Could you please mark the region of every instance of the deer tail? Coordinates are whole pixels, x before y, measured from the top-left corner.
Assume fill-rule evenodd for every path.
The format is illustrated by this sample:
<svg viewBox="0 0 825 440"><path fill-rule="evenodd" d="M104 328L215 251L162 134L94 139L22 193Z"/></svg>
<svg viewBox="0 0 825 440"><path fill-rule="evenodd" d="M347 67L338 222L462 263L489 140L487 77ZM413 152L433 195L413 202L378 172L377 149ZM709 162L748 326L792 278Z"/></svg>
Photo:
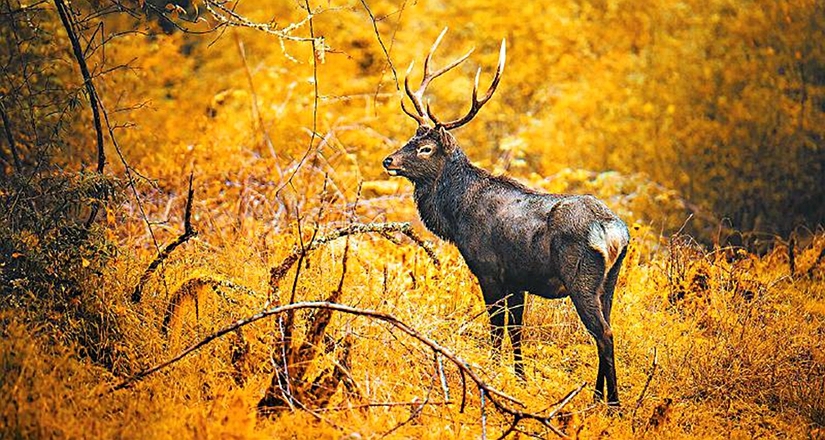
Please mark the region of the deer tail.
<svg viewBox="0 0 825 440"><path fill-rule="evenodd" d="M602 254L605 264L605 273L609 272L612 268L620 254L629 243L629 234L626 226L619 220L612 220L605 222L596 222L591 225L588 239L588 243L590 247Z"/></svg>

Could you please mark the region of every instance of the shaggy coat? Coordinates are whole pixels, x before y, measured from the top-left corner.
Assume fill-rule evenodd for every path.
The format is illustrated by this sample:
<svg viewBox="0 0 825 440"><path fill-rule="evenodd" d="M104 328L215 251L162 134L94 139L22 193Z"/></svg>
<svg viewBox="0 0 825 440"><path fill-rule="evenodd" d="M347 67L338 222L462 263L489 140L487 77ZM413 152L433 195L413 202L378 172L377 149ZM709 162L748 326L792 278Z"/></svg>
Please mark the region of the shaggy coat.
<svg viewBox="0 0 825 440"><path fill-rule="evenodd" d="M610 321L613 291L629 240L628 231L624 223L599 200L590 195L559 195L542 193L528 188L507 177L495 176L472 165L451 134L442 127L421 126L407 144L384 160L384 166L390 174L406 177L414 184L414 197L420 217L430 231L457 246L471 271L477 277L490 314L494 343L498 348L504 332L505 318L513 347L516 372L523 377L520 328L523 320L524 293L530 293L549 299L570 296L582 321L597 343L599 362L595 397L602 398L606 384L608 404L619 404Z"/></svg>

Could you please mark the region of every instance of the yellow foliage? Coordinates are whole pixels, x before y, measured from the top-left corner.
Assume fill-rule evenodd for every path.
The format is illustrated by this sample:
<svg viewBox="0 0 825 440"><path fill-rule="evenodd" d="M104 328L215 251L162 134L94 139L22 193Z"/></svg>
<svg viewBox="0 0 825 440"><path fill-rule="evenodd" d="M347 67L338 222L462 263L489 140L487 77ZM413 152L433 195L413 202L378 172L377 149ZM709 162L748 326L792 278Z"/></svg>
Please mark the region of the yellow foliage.
<svg viewBox="0 0 825 440"><path fill-rule="evenodd" d="M460 411L461 376L446 363L449 405L435 372L431 350L375 321L335 314L327 333L334 341L353 338L350 372L364 400L351 400L339 386L326 408L284 411L274 418L259 418L255 409L272 377L282 330L277 319L264 320L205 346L191 356L121 391L108 390L124 377L171 358L189 344L272 303L287 303L294 291L297 300L322 300L337 288L341 276L344 241L323 248L287 276L277 297L269 289L270 271L295 247L350 221L411 221L420 233L410 183L385 176L380 161L412 135L415 126L399 108L405 65L420 61L444 25L451 28L433 62L440 65L475 45L470 61L431 85L432 110L447 120L467 110L475 69L482 67L482 85L491 78L500 39L507 38L509 61L496 95L472 123L454 134L475 164L549 192L594 193L626 220L634 236L620 280L613 316L623 417L592 404L588 387L552 422L576 438L745 438L768 437L818 438L825 423L825 285L821 258L825 234L815 231L797 247L795 277L788 277L788 250L780 245L760 256L716 246L711 250L667 237L687 224L706 241L719 241L720 218L731 218L735 227L786 236L802 221L822 222L823 138L825 134L825 17L821 1L692 0L672 1L607 0L550 2L402 0L331 1L311 5L313 33L324 42L288 41L255 29L228 26L208 35L126 33L89 57L99 68L129 64L128 73L103 75L94 79L113 125L134 125L115 131L119 152L107 134L108 172L123 176L128 168L139 198L105 208L106 239L118 244L91 299L122 329L110 371L81 357L83 341L68 347L54 342L64 310L56 309L52 325L4 302L0 321L0 437L187 438L480 438L482 431L478 390L468 385L466 411ZM513 375L509 350L492 355L480 290L454 246L434 240L440 268L405 238L352 237L341 303L387 312L456 353L488 382L525 403L530 411L543 411L595 374L596 350L568 300L528 299L525 336L526 383ZM143 303L133 305L127 298L159 247L181 233L188 172L196 181L192 221L200 235L174 252L147 284ZM307 14L295 2L228 3L255 22L300 23ZM85 150L55 149L56 160L72 170L93 159L89 115L74 120L65 142ZM148 26L122 14L105 18L107 33ZM332 350L311 358L307 376L329 370L338 360ZM493 439L510 425L487 405L487 435ZM76 88L82 83L59 64L47 73ZM305 341L310 313L299 312L294 338ZM553 434L527 420L520 427L543 438ZM23 233L21 240L35 248L42 237ZM411 403L407 405L361 408L366 403ZM309 23L301 23L294 35L309 36ZM226 282L193 286L199 277ZM53 16L46 30L62 28Z"/></svg>

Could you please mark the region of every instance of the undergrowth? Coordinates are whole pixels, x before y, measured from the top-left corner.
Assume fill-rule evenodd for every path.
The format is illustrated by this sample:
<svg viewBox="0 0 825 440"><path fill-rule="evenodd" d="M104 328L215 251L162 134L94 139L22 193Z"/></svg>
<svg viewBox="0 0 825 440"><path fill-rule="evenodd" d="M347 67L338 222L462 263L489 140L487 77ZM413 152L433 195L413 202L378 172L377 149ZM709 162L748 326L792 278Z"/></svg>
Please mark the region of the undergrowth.
<svg viewBox="0 0 825 440"><path fill-rule="evenodd" d="M461 376L449 363L443 363L445 389L431 351L410 337L369 318L332 314L322 336L312 333L317 312L296 312L292 344L315 343L291 361L328 388L319 401L317 392L294 395L292 406L283 401L275 412L261 413L257 407L280 368L285 321L274 318L254 323L202 347L189 357L126 388L111 391L123 378L167 359L209 334L270 304L288 302L297 268L286 273L274 299L268 273L289 253L292 243L284 242L267 262L234 258L252 250L256 240L238 238L230 248L214 248L197 239L166 262L163 272L149 280L146 299L136 305L126 300L143 267L128 252L115 255L102 283L108 295L94 306L112 320L76 315L77 324L32 313L27 307L4 306L0 392L9 397L0 408L4 437L49 437L172 438L180 435L202 437L379 438L460 438L481 436L481 409L478 391L470 383L463 398ZM620 280L614 314L622 415L611 415L603 405L593 406L588 392L581 392L553 422L568 435L589 438L600 436L666 438L780 436L816 438L821 435L825 410L822 394L825 374L823 283L819 257L825 236L820 232L796 255L797 275L788 275L788 250L780 245L762 258L737 249L708 250L682 237L664 240L653 254L635 238ZM527 404L529 410L542 411L595 374L595 350L568 300L529 299L526 317L525 352L527 383L518 381L512 370L509 350L492 355L479 288L453 247L437 244L438 267L411 241L366 235L330 243L302 261L295 286L295 300L325 300L341 286L338 302L391 314L456 353L489 383ZM75 325L116 333L112 363L102 363L89 351L83 335L69 332ZM488 408L485 427L490 438L506 429L511 421ZM522 421L520 429L543 437L553 435L536 424ZM96 301L96 289L83 292L84 301ZM316 226L327 232L337 227L333 224ZM347 272L342 278L345 251Z"/></svg>

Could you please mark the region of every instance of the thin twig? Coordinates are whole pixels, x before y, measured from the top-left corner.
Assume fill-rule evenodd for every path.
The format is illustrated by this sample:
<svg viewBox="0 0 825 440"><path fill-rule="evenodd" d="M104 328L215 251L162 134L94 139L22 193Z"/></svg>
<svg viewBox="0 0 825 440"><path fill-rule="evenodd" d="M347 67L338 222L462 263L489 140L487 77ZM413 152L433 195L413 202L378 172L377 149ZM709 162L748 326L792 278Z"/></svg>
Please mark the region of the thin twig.
<svg viewBox="0 0 825 440"><path fill-rule="evenodd" d="M466 405L466 398L467 394L466 379L465 374L463 370L459 370L460 374L461 381L462 387L462 397L460 406L459 413L463 413L465 409Z"/></svg>
<svg viewBox="0 0 825 440"><path fill-rule="evenodd" d="M575 389L571 391L558 403L556 408L548 414L547 418L549 419L553 417L573 399L577 395L587 386L587 382L583 382L580 386Z"/></svg>
<svg viewBox="0 0 825 440"><path fill-rule="evenodd" d="M635 418L637 411L640 407L643 401L645 395L651 382L657 367L658 361L658 354L657 347L654 347L653 358L650 372L649 373L645 384L638 398L635 406L631 416L632 426L632 430L635 434L636 428Z"/></svg>
<svg viewBox="0 0 825 440"><path fill-rule="evenodd" d="M396 69L391 59L389 52L384 43L379 32L376 19L373 13L368 5L365 0L361 0L361 2L368 14L370 18L373 28L375 34L381 48L384 54L388 64L392 72L396 87L396 90L400 90L400 86L399 83Z"/></svg>
<svg viewBox="0 0 825 440"><path fill-rule="evenodd" d="M302 42L311 41L311 38L295 36L291 33L301 27L314 17L314 13L308 11L308 16L301 20L288 26L281 28L267 24L256 23L234 11L234 9L230 9L219 2L212 0L204 0L204 5L209 13L224 26L244 27L256 30L276 36L280 40L285 40L297 42ZM211 29L203 33L211 32L215 29Z"/></svg>
<svg viewBox="0 0 825 440"><path fill-rule="evenodd" d="M263 133L265 142L273 159L280 178L282 172L277 162L278 157L258 104L258 97L254 83L252 73L248 63L244 45L236 31L234 34L239 53L243 64L251 94L253 119L255 119Z"/></svg>
<svg viewBox="0 0 825 440"><path fill-rule="evenodd" d="M164 247L144 272L134 290L130 299L134 303L140 302L145 284L163 261L168 258L175 249L186 242L193 237L197 236L198 232L192 227L191 222L192 199L194 194L193 183L193 174L190 173L189 182L189 186L184 218L184 232L173 241Z"/></svg>
<svg viewBox="0 0 825 440"><path fill-rule="evenodd" d="M128 185L132 192L142 220L146 226L154 246L159 254L161 249L154 231L152 228L152 224L147 215L144 205L137 188L137 184L135 176L147 180L149 179L142 175L129 164L125 157L115 134L115 129L110 121L108 112L105 105L102 101L98 101L99 106L114 149L123 166L127 179Z"/></svg>
<svg viewBox="0 0 825 440"><path fill-rule="evenodd" d="M286 351L287 345L283 320L280 316L278 322L279 325L281 340L280 346L283 365L281 370L276 363L276 372L274 373L277 378L278 386L282 393L284 402L287 402L291 409L294 410L293 400L290 388L290 384L287 355Z"/></svg>
<svg viewBox="0 0 825 440"><path fill-rule="evenodd" d="M789 241L788 248L789 269L789 273L790 277L794 276L796 270L795 259L795 253L796 237L791 237Z"/></svg>
<svg viewBox="0 0 825 440"><path fill-rule="evenodd" d="M435 361L437 368L445 401L450 401L450 392L445 375L443 366L442 361L438 353L434 353Z"/></svg>
<svg viewBox="0 0 825 440"><path fill-rule="evenodd" d="M313 17L314 17L309 0L304 0L305 7L308 15L306 19L309 25L310 39L305 41L310 41L312 46L313 85L313 92L312 129L308 146L301 159L288 178L275 192L277 196L287 185L292 186L294 178L305 162L313 148L317 137L318 115L319 102L320 98L318 75L318 67L319 47L319 43L321 50L325 50L325 43L322 37L316 38L315 34Z"/></svg>
<svg viewBox="0 0 825 440"><path fill-rule="evenodd" d="M487 436L486 435L486 419L485 396L485 390L479 386L480 398L480 408L481 426L482 430L481 437L482 440L486 440Z"/></svg>
<svg viewBox="0 0 825 440"><path fill-rule="evenodd" d="M502 433L498 438L498 440L504 440L506 437L517 429L517 426L521 419L517 417L514 417L510 426L506 431L502 432Z"/></svg>

